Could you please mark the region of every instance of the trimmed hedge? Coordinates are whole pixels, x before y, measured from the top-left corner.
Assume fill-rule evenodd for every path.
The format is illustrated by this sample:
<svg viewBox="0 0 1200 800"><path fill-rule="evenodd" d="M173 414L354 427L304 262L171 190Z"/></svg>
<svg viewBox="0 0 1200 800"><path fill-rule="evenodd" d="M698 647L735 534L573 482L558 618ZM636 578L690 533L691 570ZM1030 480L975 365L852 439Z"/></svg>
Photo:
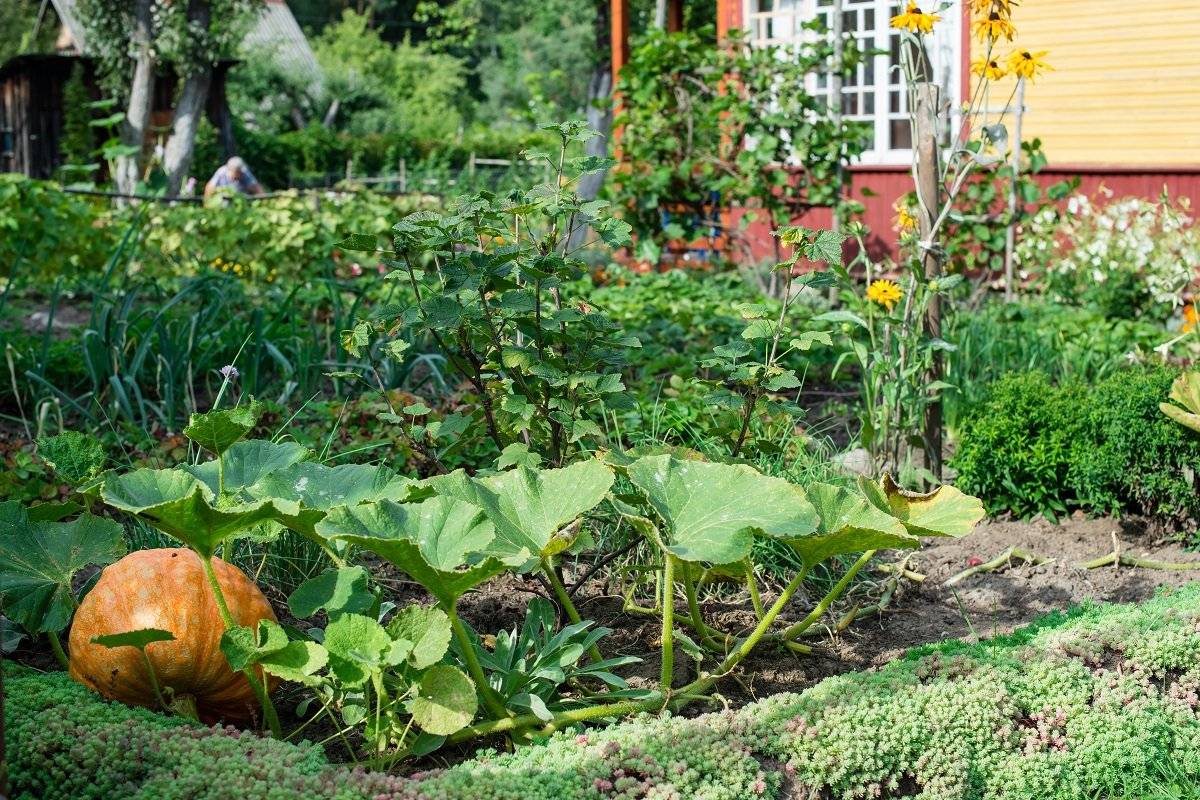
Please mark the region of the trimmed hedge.
<svg viewBox="0 0 1200 800"><path fill-rule="evenodd" d="M1040 513L1053 517L1078 509L1099 514L1139 513L1165 520L1200 520L1200 493L1196 490L1192 471L1200 462L1200 436L1171 421L1159 409L1179 371L1165 367L1125 369L1093 384L1070 381L1055 386L1042 372L1007 375L992 385L985 401L969 415L961 429L957 453L951 464L957 471L956 485L964 491L982 497L989 513L1008 511L1025 518Z"/></svg>
<svg viewBox="0 0 1200 800"><path fill-rule="evenodd" d="M295 746L227 728L206 728L101 701L60 674L40 675L18 668L7 671L7 743L15 798L317 798L397 800L571 800L575 798L804 798L914 797L929 800L1077 800L1081 798L1187 798L1200 793L1200 583L1135 606L1091 606L1051 616L1009 636L971 645L955 641L917 649L881 670L830 678L800 694L781 694L738 710L690 719L641 717L606 729L556 733L546 743L507 754L485 751L471 762L404 778L328 765L312 745Z"/></svg>

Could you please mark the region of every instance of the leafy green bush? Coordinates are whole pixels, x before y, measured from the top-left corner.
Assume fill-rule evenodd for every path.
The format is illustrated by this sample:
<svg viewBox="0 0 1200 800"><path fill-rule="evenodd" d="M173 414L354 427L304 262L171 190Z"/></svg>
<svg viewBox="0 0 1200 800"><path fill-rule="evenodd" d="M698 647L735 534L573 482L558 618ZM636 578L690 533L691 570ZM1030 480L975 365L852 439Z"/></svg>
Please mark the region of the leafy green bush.
<svg viewBox="0 0 1200 800"><path fill-rule="evenodd" d="M1195 798L1200 770L1200 586L1194 585L1134 606L1093 606L1053 615L1011 635L975 644L952 641L911 651L879 671L832 677L801 693L778 695L738 710L692 718L642 716L604 730L563 730L535 745L502 754L487 750L473 760L406 778L328 765L316 747L288 744L225 728L204 728L153 713L104 702L58 673L42 675L6 664L6 732L13 796L21 800L70 798L271 799L520 800L667 797L742 800L746 798L916 796L937 800L1068 800L1083 798Z"/></svg>
<svg viewBox="0 0 1200 800"><path fill-rule="evenodd" d="M987 398L962 424L958 452L953 462L961 487L984 498L990 512L1010 511L1023 517L1041 513L1054 517L1076 509L1102 514L1139 513L1162 518L1180 519L1200 517L1200 499L1194 487L1191 468L1200 461L1200 437L1176 425L1159 411L1159 403L1165 400L1178 370L1167 368L1134 368L1119 371L1094 384L1072 380L1057 386L1042 372L1009 375L994 383Z"/></svg>
<svg viewBox="0 0 1200 800"><path fill-rule="evenodd" d="M1069 306L1037 299L1013 303L991 303L976 312L952 314L947 337L957 348L946 354L948 379L956 388L946 394L947 420L954 428L969 410L984 400L992 383L1009 373L1036 370L1045 374L1053 381L1075 380L1094 382L1149 354L1170 336L1162 325L1142 320L1114 318L1093 309Z"/></svg>

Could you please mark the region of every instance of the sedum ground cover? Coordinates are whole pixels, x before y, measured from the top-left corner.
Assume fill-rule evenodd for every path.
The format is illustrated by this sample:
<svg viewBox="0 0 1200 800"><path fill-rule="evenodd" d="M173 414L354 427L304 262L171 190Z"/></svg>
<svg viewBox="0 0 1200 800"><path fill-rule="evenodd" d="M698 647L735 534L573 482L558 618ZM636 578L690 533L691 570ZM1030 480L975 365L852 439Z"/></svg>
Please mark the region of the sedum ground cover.
<svg viewBox="0 0 1200 800"><path fill-rule="evenodd" d="M604 729L562 731L509 755L489 751L454 767L401 777L329 764L317 747L279 742L229 728L207 728L99 700L61 673L42 675L17 667L6 671L6 736L13 793L16 798L378 798L386 800L633 798L813 798L905 797L945 800L976 798L1200 798L1200 624L1200 583L1137 606L1092 606L1049 617L1008 636L972 645L954 641L917 649L881 670L830 678L799 694L778 695L740 709L688 719L641 717Z"/></svg>

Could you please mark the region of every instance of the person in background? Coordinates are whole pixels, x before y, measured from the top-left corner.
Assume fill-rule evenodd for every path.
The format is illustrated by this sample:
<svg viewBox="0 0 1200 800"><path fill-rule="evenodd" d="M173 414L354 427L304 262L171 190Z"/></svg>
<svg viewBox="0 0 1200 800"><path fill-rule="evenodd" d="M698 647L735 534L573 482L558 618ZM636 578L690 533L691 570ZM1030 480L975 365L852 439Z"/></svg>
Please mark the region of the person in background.
<svg viewBox="0 0 1200 800"><path fill-rule="evenodd" d="M232 189L240 193L250 195L257 195L262 194L264 190L247 166L242 158L234 156L223 165L217 169L204 188L204 197L209 198L220 189Z"/></svg>

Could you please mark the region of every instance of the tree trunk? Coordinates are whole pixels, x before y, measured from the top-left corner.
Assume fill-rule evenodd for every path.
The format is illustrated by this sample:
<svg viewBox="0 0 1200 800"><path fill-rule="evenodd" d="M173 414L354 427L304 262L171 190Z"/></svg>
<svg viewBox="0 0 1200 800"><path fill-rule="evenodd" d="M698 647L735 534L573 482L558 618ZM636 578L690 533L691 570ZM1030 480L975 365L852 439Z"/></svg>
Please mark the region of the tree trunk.
<svg viewBox="0 0 1200 800"><path fill-rule="evenodd" d="M164 167L167 177L167 194L174 197L178 194L191 166L196 135L200 120L203 115L213 74L213 68L210 61L190 66L177 102L173 119L172 131L165 148ZM208 0L190 0L187 13L190 27L208 31L211 21L211 7Z"/></svg>
<svg viewBox="0 0 1200 800"><path fill-rule="evenodd" d="M604 157L609 155L609 142L611 137L613 114L611 99L613 89L610 54L610 37L609 0L595 0L596 59L588 87L586 114L587 124L599 134L585 143L585 155ZM582 176L579 181L578 194L586 202L599 196L607 172L598 172ZM578 248L584 241L589 227L585 224L572 230L568 243L568 249Z"/></svg>
<svg viewBox="0 0 1200 800"><path fill-rule="evenodd" d="M131 34L131 41L134 54L134 68L125 118L120 129L121 144L131 152L118 156L114 178L119 193L133 194L142 171L142 156L152 108L155 60L151 47L153 36L152 5L154 0L136 0L134 11L134 28Z"/></svg>

